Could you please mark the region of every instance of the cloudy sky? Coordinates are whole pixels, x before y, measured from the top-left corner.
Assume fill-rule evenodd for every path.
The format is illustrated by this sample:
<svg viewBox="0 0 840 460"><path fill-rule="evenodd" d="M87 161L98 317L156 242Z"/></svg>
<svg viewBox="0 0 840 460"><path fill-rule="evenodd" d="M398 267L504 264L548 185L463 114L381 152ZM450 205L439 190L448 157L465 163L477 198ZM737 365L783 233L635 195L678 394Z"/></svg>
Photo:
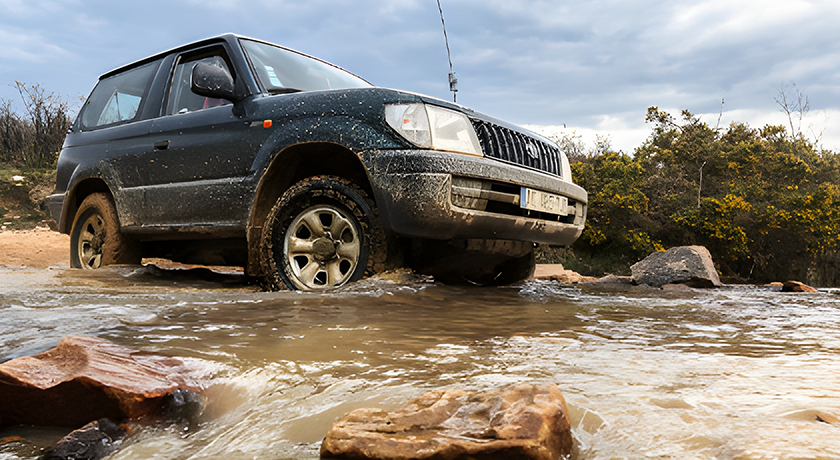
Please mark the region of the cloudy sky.
<svg viewBox="0 0 840 460"><path fill-rule="evenodd" d="M737 120L756 127L787 122L775 101L779 88L793 84L810 99L810 108L801 129L827 148L840 151L840 2L833 0L708 0L704 1L602 0L441 0L459 85L458 102L516 124L560 127L591 142L595 135L608 136L614 148L630 153L651 133L643 121L647 108L654 105L676 114L686 108L716 126L724 99L721 126ZM451 100L447 79L449 68L436 0L200 0L0 0L0 98L18 98L13 82L41 83L46 89L76 100L87 95L100 74L126 63L184 43L229 31L281 44L333 62L380 86L405 89Z"/></svg>

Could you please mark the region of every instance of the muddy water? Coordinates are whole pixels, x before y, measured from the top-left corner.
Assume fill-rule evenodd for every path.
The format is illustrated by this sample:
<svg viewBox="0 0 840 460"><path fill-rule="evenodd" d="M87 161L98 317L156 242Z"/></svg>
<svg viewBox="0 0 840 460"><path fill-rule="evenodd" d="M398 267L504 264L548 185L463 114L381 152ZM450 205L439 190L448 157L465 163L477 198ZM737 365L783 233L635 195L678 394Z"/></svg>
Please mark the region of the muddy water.
<svg viewBox="0 0 840 460"><path fill-rule="evenodd" d="M234 276L161 272L137 267L91 272L0 268L0 361L41 351L70 334L91 334L144 350L186 357L205 367L217 383L209 392L210 405L201 426L187 430L171 428L143 431L112 458L121 459L315 459L321 439L336 418L355 408L375 406L391 408L430 389L451 386L473 389L491 388L514 382L555 381L568 400L577 447L576 459L641 458L668 459L840 458L840 426L815 421L818 413L840 414L840 297L834 293L784 294L753 287L728 287L713 291L662 292L658 290L559 285L541 281L508 288L450 287L409 276L365 281L330 293L263 293ZM0 458L19 458L7 451Z"/></svg>

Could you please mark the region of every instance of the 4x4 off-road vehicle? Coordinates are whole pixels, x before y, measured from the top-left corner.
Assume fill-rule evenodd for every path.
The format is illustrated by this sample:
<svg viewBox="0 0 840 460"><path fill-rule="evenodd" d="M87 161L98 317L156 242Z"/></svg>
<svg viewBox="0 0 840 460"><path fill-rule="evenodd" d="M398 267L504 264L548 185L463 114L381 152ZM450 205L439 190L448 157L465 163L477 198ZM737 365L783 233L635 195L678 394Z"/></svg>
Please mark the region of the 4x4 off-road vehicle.
<svg viewBox="0 0 840 460"><path fill-rule="evenodd" d="M229 34L190 44L139 61L103 75L83 106L66 139L58 161L56 191L46 201L61 230L71 235L71 265L83 269L118 263L139 263L142 257L162 257L183 262L244 266L248 275L260 277L271 288L313 289L336 286L403 264L448 280L458 278L481 283L509 283L528 277L534 268L533 244L569 245L580 235L584 224L588 194L572 182L568 160L556 145L532 133L455 104L422 95L375 87L353 74L315 58L262 41Z"/></svg>

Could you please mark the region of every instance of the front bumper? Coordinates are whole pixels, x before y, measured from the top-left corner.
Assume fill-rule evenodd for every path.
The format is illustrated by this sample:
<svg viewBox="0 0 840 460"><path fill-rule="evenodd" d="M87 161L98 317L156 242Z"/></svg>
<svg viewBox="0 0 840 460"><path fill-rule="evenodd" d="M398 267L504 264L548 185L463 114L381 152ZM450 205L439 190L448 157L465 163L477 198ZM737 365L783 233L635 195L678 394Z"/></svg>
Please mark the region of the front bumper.
<svg viewBox="0 0 840 460"><path fill-rule="evenodd" d="M390 231L403 236L442 240L457 239L499 239L568 246L578 238L584 227L588 194L580 187L549 174L496 160L457 154L420 150L390 150L364 153L363 159L369 170L375 197L383 223ZM525 210L519 206L519 192L522 186L562 196L568 198L568 208L563 214L549 214Z"/></svg>
<svg viewBox="0 0 840 460"><path fill-rule="evenodd" d="M48 195L45 199L45 204L49 213L49 217L56 221L60 226L61 222L61 216L65 195L64 193Z"/></svg>

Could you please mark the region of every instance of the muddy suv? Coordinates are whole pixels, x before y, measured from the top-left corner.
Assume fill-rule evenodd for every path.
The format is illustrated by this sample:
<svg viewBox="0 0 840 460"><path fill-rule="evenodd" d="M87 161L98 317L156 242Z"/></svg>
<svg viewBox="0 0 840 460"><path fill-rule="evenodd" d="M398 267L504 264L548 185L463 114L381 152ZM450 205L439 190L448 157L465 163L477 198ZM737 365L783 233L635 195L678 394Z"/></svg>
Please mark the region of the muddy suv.
<svg viewBox="0 0 840 460"><path fill-rule="evenodd" d="M463 279L479 283L509 283L525 278L534 270L534 244L569 245L580 235L584 224L588 194L572 182L568 160L556 145L532 133L455 104L422 95L375 87L357 76L315 58L262 41L229 34L194 43L138 61L103 75L83 106L66 139L58 161L56 191L46 201L62 232L71 234L71 265L78 268L96 268L107 264L139 263L142 257L161 257L188 263L238 265L273 289L288 288L306 290L337 286L402 264L447 279Z"/></svg>

